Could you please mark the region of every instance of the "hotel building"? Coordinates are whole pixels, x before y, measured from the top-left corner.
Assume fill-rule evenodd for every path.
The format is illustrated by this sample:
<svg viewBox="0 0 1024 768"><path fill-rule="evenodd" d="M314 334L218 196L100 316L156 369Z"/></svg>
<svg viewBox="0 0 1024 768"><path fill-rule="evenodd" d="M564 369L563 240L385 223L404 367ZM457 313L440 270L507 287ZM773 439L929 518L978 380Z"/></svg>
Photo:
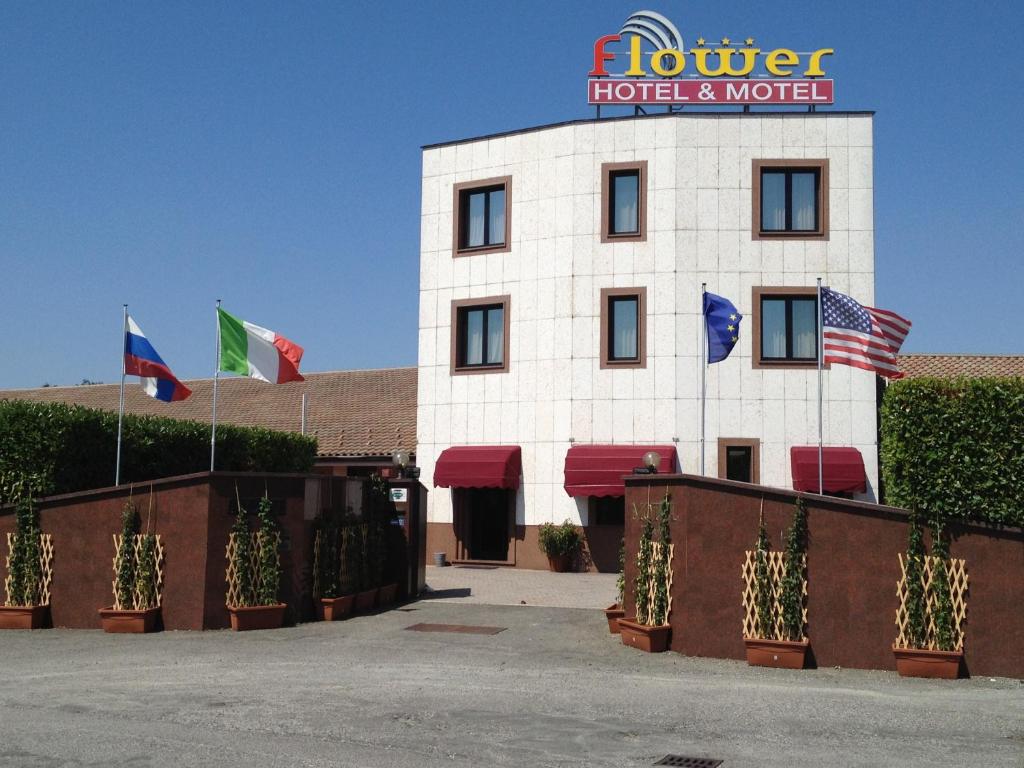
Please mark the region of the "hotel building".
<svg viewBox="0 0 1024 768"><path fill-rule="evenodd" d="M537 525L568 520L584 527L593 567L614 571L624 512L621 477L641 465L646 450L659 452L662 471L701 472L701 286L732 301L742 315L738 343L728 360L707 367L705 474L790 489L807 482L803 453L818 440L816 279L868 306L874 302L871 112L678 113L575 121L423 148L416 458L429 493L428 552L446 552L450 560L545 567L537 545ZM825 490L874 501L878 484L875 376L857 369L838 365L823 371ZM812 481L817 484L816 447Z"/></svg>

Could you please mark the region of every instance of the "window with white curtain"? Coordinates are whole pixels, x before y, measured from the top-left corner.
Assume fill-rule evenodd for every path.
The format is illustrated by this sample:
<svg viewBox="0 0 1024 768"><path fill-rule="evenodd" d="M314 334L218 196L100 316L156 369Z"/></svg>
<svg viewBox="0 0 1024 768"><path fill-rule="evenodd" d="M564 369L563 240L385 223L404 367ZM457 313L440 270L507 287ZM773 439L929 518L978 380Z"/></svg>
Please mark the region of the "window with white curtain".
<svg viewBox="0 0 1024 768"><path fill-rule="evenodd" d="M817 301L814 295L763 295L760 301L760 359L765 362L804 362L817 360Z"/></svg>
<svg viewBox="0 0 1024 768"><path fill-rule="evenodd" d="M636 361L639 356L638 352L639 342L638 335L639 329L638 296L621 296L611 298L609 303L610 345L608 352L609 361Z"/></svg>
<svg viewBox="0 0 1024 768"><path fill-rule="evenodd" d="M505 303L464 306L459 307L455 314L456 325L455 332L457 343L455 349L455 368L465 369L478 368L503 368L505 361L505 337L506 307Z"/></svg>
<svg viewBox="0 0 1024 768"><path fill-rule="evenodd" d="M463 192L463 205L462 215L464 223L464 236L460 245L464 248L472 248L504 244L505 234L505 190L503 186Z"/></svg>
<svg viewBox="0 0 1024 768"><path fill-rule="evenodd" d="M828 160L755 160L753 166L754 238L778 236L807 237L827 237L827 200Z"/></svg>
<svg viewBox="0 0 1024 768"><path fill-rule="evenodd" d="M636 234L639 230L639 180L640 174L638 169L611 172L610 185L609 215L610 227L610 234L614 235L629 234Z"/></svg>
<svg viewBox="0 0 1024 768"><path fill-rule="evenodd" d="M504 178L456 184L456 206L455 215L456 227L455 246L457 252L484 250L507 250L507 230L509 177Z"/></svg>
<svg viewBox="0 0 1024 768"><path fill-rule="evenodd" d="M601 242L640 242L646 240L647 196L647 161L643 159L625 162L601 163Z"/></svg>
<svg viewBox="0 0 1024 768"><path fill-rule="evenodd" d="M761 169L761 228L763 232L816 232L818 228L818 197L819 173L818 169Z"/></svg>
<svg viewBox="0 0 1024 768"><path fill-rule="evenodd" d="M631 287L629 288L601 288L601 334L600 343L601 367L646 368L646 287Z"/></svg>

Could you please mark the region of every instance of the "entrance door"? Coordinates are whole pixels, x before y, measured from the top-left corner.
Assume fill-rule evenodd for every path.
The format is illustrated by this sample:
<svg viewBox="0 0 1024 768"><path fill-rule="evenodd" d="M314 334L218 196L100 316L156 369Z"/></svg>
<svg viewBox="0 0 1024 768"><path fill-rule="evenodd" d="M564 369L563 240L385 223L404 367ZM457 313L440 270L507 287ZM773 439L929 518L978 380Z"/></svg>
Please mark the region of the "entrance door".
<svg viewBox="0 0 1024 768"><path fill-rule="evenodd" d="M589 497L588 524L585 532L587 539L587 547L594 566L598 572L619 573L619 553L624 531L625 513L625 499L622 495L613 497Z"/></svg>
<svg viewBox="0 0 1024 768"><path fill-rule="evenodd" d="M505 562L509 561L510 527L510 491L503 489L479 488L468 488L458 490L459 498L456 510L456 527L463 559Z"/></svg>

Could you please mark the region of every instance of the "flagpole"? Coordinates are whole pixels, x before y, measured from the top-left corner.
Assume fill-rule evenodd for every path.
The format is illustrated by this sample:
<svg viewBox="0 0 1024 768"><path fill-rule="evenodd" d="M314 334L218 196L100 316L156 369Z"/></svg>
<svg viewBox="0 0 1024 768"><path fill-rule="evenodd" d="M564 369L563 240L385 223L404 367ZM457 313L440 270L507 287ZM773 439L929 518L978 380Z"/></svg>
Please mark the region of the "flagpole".
<svg viewBox="0 0 1024 768"><path fill-rule="evenodd" d="M705 475L705 449L706 393L707 355L708 334L707 329L707 318L705 305L706 295L706 282L701 285L701 310L703 334L701 342L701 369L702 373L701 396L701 422L700 445L700 468L701 476Z"/></svg>
<svg viewBox="0 0 1024 768"><path fill-rule="evenodd" d="M822 382L823 360L823 315L821 286L822 280L818 276L817 281L817 306L818 358L817 363L818 387L818 493L823 496L823 387Z"/></svg>
<svg viewBox="0 0 1024 768"><path fill-rule="evenodd" d="M220 361L220 347L221 345L220 334L219 311L215 312L216 322L216 341L215 364L215 372L213 386L212 421L210 451L210 471L213 472L215 465L215 449L216 429L217 403ZM218 311L221 304L221 299L217 299L216 305Z"/></svg>
<svg viewBox="0 0 1024 768"><path fill-rule="evenodd" d="M115 476L115 486L120 486L120 479L122 446L125 386L125 378L126 374L125 359L127 351L128 317L128 304L123 304L123 313L121 368L118 427Z"/></svg>

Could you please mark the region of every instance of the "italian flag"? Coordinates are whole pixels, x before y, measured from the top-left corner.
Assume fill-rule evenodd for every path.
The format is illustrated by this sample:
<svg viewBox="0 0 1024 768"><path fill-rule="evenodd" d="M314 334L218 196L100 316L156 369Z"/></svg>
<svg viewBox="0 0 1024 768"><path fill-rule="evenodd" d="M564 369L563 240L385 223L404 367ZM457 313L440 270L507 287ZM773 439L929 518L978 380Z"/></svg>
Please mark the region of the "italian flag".
<svg viewBox="0 0 1024 768"><path fill-rule="evenodd" d="M239 319L217 307L220 335L219 370L256 378L271 383L280 383L305 380L298 370L303 353L303 348L270 330Z"/></svg>

